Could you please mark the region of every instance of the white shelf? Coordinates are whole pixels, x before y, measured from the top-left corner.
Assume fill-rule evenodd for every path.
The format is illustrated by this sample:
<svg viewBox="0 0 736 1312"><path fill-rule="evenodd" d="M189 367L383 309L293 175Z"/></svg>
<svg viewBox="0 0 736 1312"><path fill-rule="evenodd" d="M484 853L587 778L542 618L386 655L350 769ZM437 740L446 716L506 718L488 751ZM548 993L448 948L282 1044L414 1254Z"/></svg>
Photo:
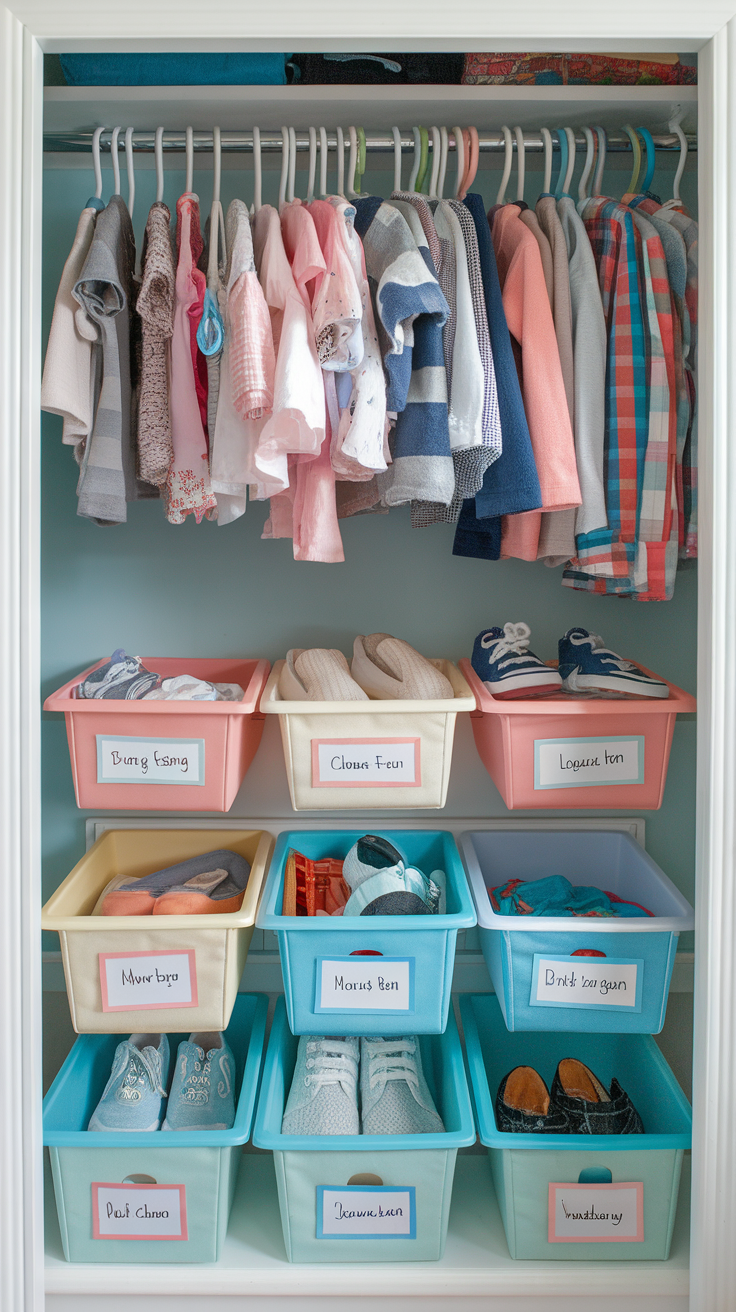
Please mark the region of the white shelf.
<svg viewBox="0 0 736 1312"><path fill-rule="evenodd" d="M497 1299L524 1298L524 1312L549 1310L549 1298L595 1298L596 1312L619 1312L625 1298L627 1312L657 1308L657 1312L687 1312L689 1277L689 1159L685 1160L671 1256L667 1262L576 1262L514 1261L509 1256L486 1153L458 1156L445 1254L440 1262L352 1265L292 1265L287 1262L283 1244L272 1155L247 1153L243 1157L230 1224L220 1261L210 1266L68 1264L63 1259L50 1178L46 1193L46 1312L80 1306L61 1297L105 1295L104 1309L118 1309L112 1291L125 1291L125 1301L136 1295L136 1312L161 1309L163 1298L199 1297L234 1296L251 1299L270 1297L340 1297L339 1312L360 1308L406 1299L431 1298L433 1312L452 1312L467 1299L494 1300L481 1306L495 1308Z"/></svg>
<svg viewBox="0 0 736 1312"><path fill-rule="evenodd" d="M328 86L48 87L44 90L44 131L81 131L133 121L139 129L155 127L209 129L215 122L224 130L250 128L255 120L262 129L314 124L357 123L371 129L389 129L395 122L404 128L423 112L423 120L448 124L473 122L480 128L500 127L511 115L514 123L528 129L553 120L559 127L579 125L583 121L620 129L623 109L627 120L657 130L665 130L675 104L688 108L682 124L686 131L695 129L698 87L524 86L365 86L335 85Z"/></svg>

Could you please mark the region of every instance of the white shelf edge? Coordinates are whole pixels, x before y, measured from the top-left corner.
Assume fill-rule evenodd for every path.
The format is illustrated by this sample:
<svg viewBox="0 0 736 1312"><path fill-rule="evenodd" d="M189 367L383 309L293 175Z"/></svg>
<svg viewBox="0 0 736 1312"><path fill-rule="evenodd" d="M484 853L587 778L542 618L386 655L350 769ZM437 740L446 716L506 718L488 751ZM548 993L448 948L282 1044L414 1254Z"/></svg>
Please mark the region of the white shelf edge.
<svg viewBox="0 0 736 1312"><path fill-rule="evenodd" d="M44 88L44 105L56 104L147 100L154 101L185 100L191 103L214 100L243 103L276 101L280 103L309 103L315 100L333 100L338 103L367 101L375 104L377 97L410 103L425 101L436 106L446 101L488 102L523 101L532 103L553 100L580 102L599 100L612 103L631 103L632 98L654 104L674 102L697 104L698 86L518 85L409 84L405 85L316 84L306 86L288 85L110 86L49 86Z"/></svg>

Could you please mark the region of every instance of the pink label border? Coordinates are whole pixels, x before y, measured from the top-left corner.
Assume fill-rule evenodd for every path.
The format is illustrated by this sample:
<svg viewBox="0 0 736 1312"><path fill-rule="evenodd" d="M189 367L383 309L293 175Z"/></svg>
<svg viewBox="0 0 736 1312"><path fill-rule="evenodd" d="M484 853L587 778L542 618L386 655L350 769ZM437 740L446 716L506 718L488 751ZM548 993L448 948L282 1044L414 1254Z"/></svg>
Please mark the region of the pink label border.
<svg viewBox="0 0 736 1312"><path fill-rule="evenodd" d="M548 1198L548 1243L635 1243L644 1241L643 1207L643 1182L580 1183L550 1182ZM637 1227L635 1236L587 1236L561 1237L554 1234L555 1214L555 1190L563 1188L567 1191L587 1190L610 1191L634 1188L637 1192Z"/></svg>
<svg viewBox="0 0 736 1312"><path fill-rule="evenodd" d="M312 787L343 788L406 788L421 787L421 737L382 737L321 739L312 739ZM345 782L319 779L319 745L359 745L368 744L387 745L395 743L413 743L415 750L414 754L415 778L414 782L390 781L373 781L369 782L357 781Z"/></svg>
<svg viewBox="0 0 736 1312"><path fill-rule="evenodd" d="M98 954L103 1012L122 1012L144 1010L165 1010L198 1007L198 993L196 969L196 949L162 949L157 951L146 950ZM126 958L137 958L141 957L156 958L169 955L189 956L190 983L192 992L192 999L188 1002L134 1004L127 1006L110 1006L108 999L107 981L104 963L108 960Z"/></svg>
<svg viewBox="0 0 736 1312"><path fill-rule="evenodd" d="M99 1182L92 1182L92 1216L93 1236L94 1240L141 1240L159 1242L176 1242L188 1240L188 1235L185 1184L163 1184ZM182 1234L161 1236L146 1234L139 1235L125 1234L101 1234L99 1228L98 1192L100 1188L110 1188L118 1190L178 1190L180 1195L180 1222Z"/></svg>

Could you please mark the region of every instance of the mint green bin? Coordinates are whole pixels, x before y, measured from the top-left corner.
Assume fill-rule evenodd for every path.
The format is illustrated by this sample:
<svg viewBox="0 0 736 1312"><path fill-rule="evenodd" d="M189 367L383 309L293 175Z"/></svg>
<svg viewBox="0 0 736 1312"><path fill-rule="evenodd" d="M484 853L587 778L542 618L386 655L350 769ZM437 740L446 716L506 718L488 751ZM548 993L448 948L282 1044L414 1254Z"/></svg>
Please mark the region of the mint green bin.
<svg viewBox="0 0 736 1312"><path fill-rule="evenodd" d="M495 995L462 996L460 1005L472 1091L481 1142L488 1148L493 1182L512 1258L575 1261L667 1260L669 1254L676 1212L683 1154L691 1142L691 1108L652 1036L642 1035L507 1031ZM535 1068L550 1088L557 1063L565 1057L579 1058L608 1086L615 1075L640 1113L646 1130L643 1135L532 1135L498 1132L493 1111L500 1081L518 1064ZM641 1237L630 1242L551 1242L550 1184L634 1184L641 1185ZM572 1192L566 1200L582 1197Z"/></svg>
<svg viewBox="0 0 736 1312"><path fill-rule="evenodd" d="M225 1036L235 1057L236 1117L232 1129L223 1131L119 1133L87 1132L87 1124L108 1078L119 1035L83 1035L78 1038L43 1102L44 1142L49 1149L64 1257L70 1262L130 1264L169 1263L204 1263L217 1261L227 1228L243 1146L249 1137L257 1095L265 1033L268 1000L264 995L238 994ZM100 1196L93 1186L148 1185L150 1190L135 1199L154 1199L154 1187L178 1189L184 1236L176 1238L95 1238L95 1202ZM169 1035L173 1066L179 1042L189 1034ZM133 1198L129 1190L118 1197Z"/></svg>
<svg viewBox="0 0 736 1312"><path fill-rule="evenodd" d="M423 1069L447 1133L403 1135L346 1135L302 1136L281 1134L284 1107L293 1075L298 1042L289 1030L283 996L277 1002L267 1052L253 1135L254 1146L273 1151L284 1240L288 1260L297 1263L352 1263L426 1261L441 1259L447 1232L457 1149L475 1143L475 1130L459 1035L452 1010L444 1035L420 1036ZM411 1229L407 1234L324 1234L329 1199L346 1189L360 1190L361 1202L386 1203L386 1190L400 1192L400 1201L410 1209Z"/></svg>

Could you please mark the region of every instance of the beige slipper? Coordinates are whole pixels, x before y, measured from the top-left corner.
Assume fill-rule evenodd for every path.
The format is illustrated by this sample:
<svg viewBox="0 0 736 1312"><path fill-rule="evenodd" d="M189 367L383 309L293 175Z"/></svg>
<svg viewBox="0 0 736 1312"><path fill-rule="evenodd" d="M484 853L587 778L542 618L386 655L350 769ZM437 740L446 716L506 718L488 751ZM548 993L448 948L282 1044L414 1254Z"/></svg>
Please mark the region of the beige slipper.
<svg viewBox="0 0 736 1312"><path fill-rule="evenodd" d="M367 695L351 676L347 660L341 651L333 649L291 649L287 654L285 662L279 677L279 696L286 701L363 701L368 699Z"/></svg>
<svg viewBox="0 0 736 1312"><path fill-rule="evenodd" d="M440 700L454 698L454 691L450 682L440 670L403 640L381 633L355 638L353 659L351 668L353 679L374 699Z"/></svg>

